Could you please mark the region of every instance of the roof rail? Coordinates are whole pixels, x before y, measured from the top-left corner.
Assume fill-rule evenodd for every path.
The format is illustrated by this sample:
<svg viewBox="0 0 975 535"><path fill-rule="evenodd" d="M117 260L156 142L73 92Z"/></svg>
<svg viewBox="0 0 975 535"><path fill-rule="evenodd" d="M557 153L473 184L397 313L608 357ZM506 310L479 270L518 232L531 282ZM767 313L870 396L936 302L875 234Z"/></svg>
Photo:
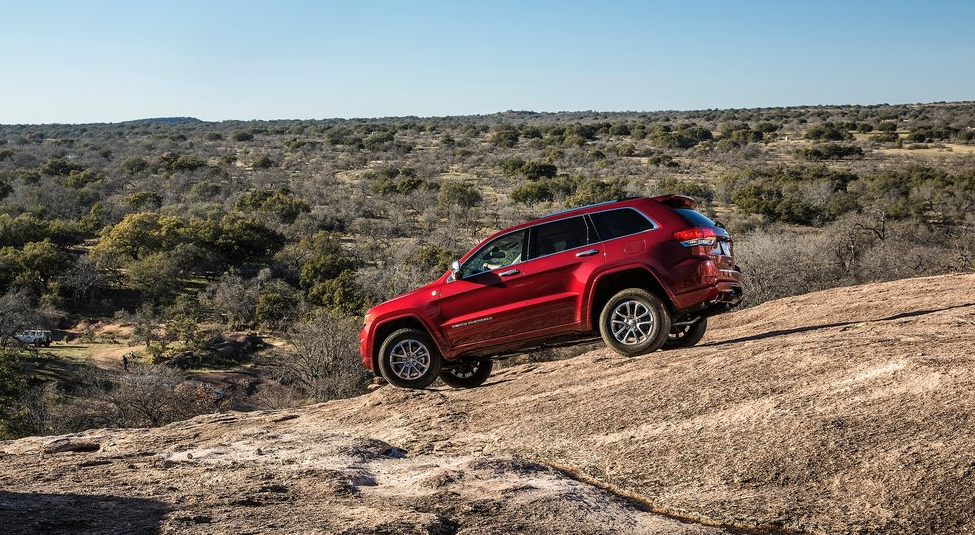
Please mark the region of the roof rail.
<svg viewBox="0 0 975 535"><path fill-rule="evenodd" d="M533 220L541 219L565 213L577 210L589 208L633 199L642 198L637 196L630 196L622 198L600 202L587 205L579 206L566 209L560 210L543 215L536 218Z"/></svg>

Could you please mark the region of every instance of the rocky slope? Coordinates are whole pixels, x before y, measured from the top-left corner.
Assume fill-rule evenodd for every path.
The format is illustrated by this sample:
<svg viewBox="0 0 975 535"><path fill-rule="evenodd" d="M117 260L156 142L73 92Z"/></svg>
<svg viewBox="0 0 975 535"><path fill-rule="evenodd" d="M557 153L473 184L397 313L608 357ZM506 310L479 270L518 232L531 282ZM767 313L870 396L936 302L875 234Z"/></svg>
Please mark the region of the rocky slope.
<svg viewBox="0 0 975 535"><path fill-rule="evenodd" d="M975 533L975 275L964 274L843 288L782 300L716 318L700 347L627 359L601 349L571 360L507 368L480 389L408 391L385 387L368 395L292 411L215 415L152 430L95 430L74 436L30 438L0 444L0 524L13 533L131 532L200 533L716 533L752 529L762 532L841 533Z"/></svg>

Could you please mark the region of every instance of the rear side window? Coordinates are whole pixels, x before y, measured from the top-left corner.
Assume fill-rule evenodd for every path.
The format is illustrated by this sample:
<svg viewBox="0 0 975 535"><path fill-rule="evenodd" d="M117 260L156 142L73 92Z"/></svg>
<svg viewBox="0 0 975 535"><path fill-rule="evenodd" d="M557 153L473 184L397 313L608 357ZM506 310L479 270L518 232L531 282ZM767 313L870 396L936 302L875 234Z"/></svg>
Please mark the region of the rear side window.
<svg viewBox="0 0 975 535"><path fill-rule="evenodd" d="M590 215L600 239L608 240L640 232L654 228L653 224L644 216L635 210L627 208L594 213Z"/></svg>
<svg viewBox="0 0 975 535"><path fill-rule="evenodd" d="M687 222L693 226L700 227L716 227L715 223L707 217L692 209L686 208L679 208L674 210L676 212L682 216Z"/></svg>
<svg viewBox="0 0 975 535"><path fill-rule="evenodd" d="M531 258L553 254L589 244L588 229L584 218L580 216L544 224L538 226L533 229L530 253Z"/></svg>

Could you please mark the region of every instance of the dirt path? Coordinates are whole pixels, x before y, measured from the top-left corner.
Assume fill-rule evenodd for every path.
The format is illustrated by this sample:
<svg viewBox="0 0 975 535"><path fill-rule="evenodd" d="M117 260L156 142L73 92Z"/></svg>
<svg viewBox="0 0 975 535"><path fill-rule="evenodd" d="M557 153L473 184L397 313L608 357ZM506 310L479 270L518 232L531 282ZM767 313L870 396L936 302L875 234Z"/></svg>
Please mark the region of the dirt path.
<svg viewBox="0 0 975 535"><path fill-rule="evenodd" d="M975 275L966 274L844 288L782 300L717 318L700 347L628 359L601 350L564 361L502 369L484 388L465 391L439 389L417 392L384 387L368 395L291 411L210 416L147 431L93 431L74 437L26 439L0 444L0 525L31 526L27 502L40 495L50 511L89 501L133 500L162 532L209 533L253 532L398 533L718 533L702 524L802 533L975 533L975 297L971 296ZM654 510L695 524L649 513Z"/></svg>

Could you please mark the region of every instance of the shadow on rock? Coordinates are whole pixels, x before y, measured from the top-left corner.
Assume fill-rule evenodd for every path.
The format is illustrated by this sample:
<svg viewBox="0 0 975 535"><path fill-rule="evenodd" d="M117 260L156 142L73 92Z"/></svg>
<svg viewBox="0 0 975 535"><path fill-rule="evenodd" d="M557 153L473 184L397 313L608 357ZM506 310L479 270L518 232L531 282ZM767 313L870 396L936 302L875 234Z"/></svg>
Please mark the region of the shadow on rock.
<svg viewBox="0 0 975 535"><path fill-rule="evenodd" d="M0 523L3 533L10 535L45 533L50 534L151 534L160 532L160 523L167 511L165 504L156 500L99 495L27 493L0 491Z"/></svg>

